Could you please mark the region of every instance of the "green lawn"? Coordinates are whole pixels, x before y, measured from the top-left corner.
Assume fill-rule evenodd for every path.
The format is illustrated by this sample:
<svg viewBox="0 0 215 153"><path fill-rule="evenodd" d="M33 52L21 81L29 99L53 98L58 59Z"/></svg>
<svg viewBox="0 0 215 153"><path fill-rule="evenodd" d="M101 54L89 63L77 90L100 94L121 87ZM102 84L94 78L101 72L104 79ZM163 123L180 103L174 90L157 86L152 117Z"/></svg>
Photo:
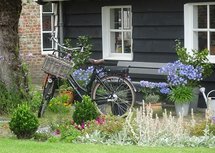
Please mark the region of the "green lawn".
<svg viewBox="0 0 215 153"><path fill-rule="evenodd" d="M207 153L213 153L215 152L215 148L183 148L163 147L164 148L156 147L151 148L149 147L125 146L112 146L114 145L109 146L105 145L89 144L79 144L61 143L57 143L39 142L24 140L17 140L2 138L0 138L0 153L150 153L148 152L153 153L153 152L160 153Z"/></svg>

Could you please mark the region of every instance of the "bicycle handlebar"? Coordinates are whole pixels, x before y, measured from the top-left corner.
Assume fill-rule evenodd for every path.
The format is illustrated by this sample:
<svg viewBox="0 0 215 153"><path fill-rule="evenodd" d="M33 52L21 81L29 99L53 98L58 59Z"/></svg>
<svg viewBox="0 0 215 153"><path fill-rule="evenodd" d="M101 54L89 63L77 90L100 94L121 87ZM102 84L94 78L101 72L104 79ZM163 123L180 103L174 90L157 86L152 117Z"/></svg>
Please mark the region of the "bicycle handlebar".
<svg viewBox="0 0 215 153"><path fill-rule="evenodd" d="M84 47L83 46L71 48L64 46L59 43L58 43L57 39L53 36L51 36L51 40L52 40L60 47L64 49L72 51L76 50L80 50L82 53L84 51ZM61 51L57 51L60 52L65 53L67 52Z"/></svg>

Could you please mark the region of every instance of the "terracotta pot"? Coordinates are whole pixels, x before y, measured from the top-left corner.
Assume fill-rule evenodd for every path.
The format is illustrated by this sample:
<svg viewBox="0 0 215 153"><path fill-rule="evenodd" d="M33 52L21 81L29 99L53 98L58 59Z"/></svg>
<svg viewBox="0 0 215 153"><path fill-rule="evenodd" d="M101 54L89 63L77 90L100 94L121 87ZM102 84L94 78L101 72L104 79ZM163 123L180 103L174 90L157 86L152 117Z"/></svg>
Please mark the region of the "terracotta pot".
<svg viewBox="0 0 215 153"><path fill-rule="evenodd" d="M159 102L155 103L150 103L145 105L145 107L149 107L154 111L161 111L162 109L162 104Z"/></svg>

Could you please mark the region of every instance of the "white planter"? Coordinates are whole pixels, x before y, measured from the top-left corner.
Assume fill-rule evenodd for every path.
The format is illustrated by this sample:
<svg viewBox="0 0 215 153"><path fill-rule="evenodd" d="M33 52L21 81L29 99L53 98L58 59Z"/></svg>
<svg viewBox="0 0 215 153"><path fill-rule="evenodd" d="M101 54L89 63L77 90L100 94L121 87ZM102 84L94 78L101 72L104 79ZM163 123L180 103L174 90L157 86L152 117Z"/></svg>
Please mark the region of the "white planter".
<svg viewBox="0 0 215 153"><path fill-rule="evenodd" d="M177 116L181 115L182 116L187 116L189 112L190 103L186 103L184 104L175 104L175 108Z"/></svg>

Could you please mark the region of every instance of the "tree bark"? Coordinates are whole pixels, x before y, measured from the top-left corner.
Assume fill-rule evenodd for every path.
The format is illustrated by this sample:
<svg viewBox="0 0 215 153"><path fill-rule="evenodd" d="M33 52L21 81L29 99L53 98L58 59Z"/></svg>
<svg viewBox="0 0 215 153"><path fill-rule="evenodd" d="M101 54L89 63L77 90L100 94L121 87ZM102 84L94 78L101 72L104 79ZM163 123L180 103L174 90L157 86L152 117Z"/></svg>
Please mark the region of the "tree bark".
<svg viewBox="0 0 215 153"><path fill-rule="evenodd" d="M22 7L22 0L0 0L0 82L1 80L5 84L7 89L12 89L15 91L25 91L25 86L27 85L25 79L26 78L23 69L21 61L19 57L19 51L18 30L18 23Z"/></svg>

